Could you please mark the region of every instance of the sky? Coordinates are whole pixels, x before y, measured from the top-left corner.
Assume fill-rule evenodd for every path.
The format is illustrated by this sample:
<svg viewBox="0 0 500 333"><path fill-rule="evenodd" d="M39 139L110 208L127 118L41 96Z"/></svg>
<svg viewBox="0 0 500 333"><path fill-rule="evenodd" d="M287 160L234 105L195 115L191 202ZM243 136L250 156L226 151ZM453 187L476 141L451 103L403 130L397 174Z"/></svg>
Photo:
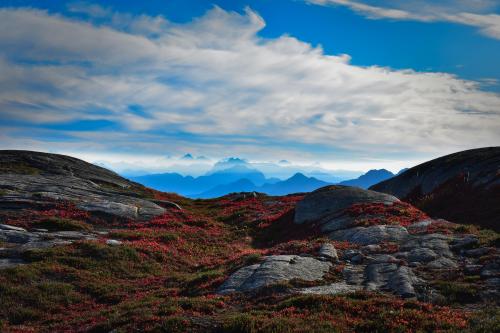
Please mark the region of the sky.
<svg viewBox="0 0 500 333"><path fill-rule="evenodd" d="M25 149L67 154L112 167L116 170L159 170L186 163L181 157L188 153L206 158L201 164L232 156L258 162L288 161L293 164L316 166L326 169L365 170L384 167L393 171L460 150L500 144L500 0L414 0L398 1L376 0L262 0L234 1L173 0L84 2L3 0L0 5L0 149Z"/></svg>

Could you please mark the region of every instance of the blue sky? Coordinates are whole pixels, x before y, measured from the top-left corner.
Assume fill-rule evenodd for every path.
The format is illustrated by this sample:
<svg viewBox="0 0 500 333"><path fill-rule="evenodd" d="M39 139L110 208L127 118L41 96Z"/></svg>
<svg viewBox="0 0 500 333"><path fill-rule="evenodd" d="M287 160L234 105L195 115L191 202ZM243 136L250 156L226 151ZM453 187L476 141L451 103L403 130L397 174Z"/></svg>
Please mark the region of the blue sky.
<svg viewBox="0 0 500 333"><path fill-rule="evenodd" d="M500 139L500 4L497 0L445 1L252 0L248 1L116 1L95 2L3 1L0 16L0 80L0 148L30 149L66 153L93 161L105 162L116 168L166 168L187 152L216 159L236 155L259 161L289 160L293 163L316 163L331 169L386 167L393 170L458 150L498 144Z"/></svg>

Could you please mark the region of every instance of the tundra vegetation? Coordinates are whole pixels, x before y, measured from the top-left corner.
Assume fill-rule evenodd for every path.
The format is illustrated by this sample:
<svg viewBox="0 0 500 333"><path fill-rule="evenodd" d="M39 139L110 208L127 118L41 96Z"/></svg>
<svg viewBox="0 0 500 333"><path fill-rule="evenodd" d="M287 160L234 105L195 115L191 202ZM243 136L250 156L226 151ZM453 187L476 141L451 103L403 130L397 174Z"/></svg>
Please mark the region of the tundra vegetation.
<svg viewBox="0 0 500 333"><path fill-rule="evenodd" d="M292 281L263 288L259 293L218 295L217 289L236 269L262 261L263 256L274 254L314 254L326 239L315 225L298 225L293 223L294 208L302 195L275 197L264 196L239 198L229 196L211 200L191 200L168 194L151 191L156 199L174 201L181 205L182 209L168 209L164 214L143 222L121 219L107 219L79 209L69 203L59 204L57 208L2 216L3 223L28 229L41 228L52 230L110 230L97 239L77 241L67 245L26 251L21 255L26 264L0 270L0 327L3 332L25 332L86 331L95 332L140 330L158 332L311 332L355 332L459 331L482 332L498 329L498 311L469 308L461 305L477 301L478 278L437 279L433 282L445 297L441 305L405 299L385 293L361 291L344 295L296 295L285 292L293 287L311 285L301 281ZM390 222L404 225L421 213L406 203L389 208ZM377 224L388 208L378 205L356 205L347 210L350 215L358 215L364 211L377 212L378 219L362 220L361 225ZM474 227L455 226L446 232L475 232L488 244L498 242L498 235L492 232L486 233ZM340 251L357 245L344 242L330 241ZM108 238L123 242L118 246L106 244ZM334 269L329 277L334 282L336 273Z"/></svg>

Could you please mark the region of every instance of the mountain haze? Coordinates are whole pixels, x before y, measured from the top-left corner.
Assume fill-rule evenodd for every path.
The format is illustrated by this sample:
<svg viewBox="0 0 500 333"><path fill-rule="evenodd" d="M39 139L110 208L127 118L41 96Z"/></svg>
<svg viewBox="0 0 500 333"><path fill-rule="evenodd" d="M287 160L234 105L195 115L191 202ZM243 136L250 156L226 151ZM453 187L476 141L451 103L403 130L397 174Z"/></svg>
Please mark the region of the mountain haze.
<svg viewBox="0 0 500 333"><path fill-rule="evenodd" d="M393 173L385 169L380 169L378 170L370 170L356 179L349 180L340 182L339 185L355 186L366 189L373 185L390 178L394 176Z"/></svg>

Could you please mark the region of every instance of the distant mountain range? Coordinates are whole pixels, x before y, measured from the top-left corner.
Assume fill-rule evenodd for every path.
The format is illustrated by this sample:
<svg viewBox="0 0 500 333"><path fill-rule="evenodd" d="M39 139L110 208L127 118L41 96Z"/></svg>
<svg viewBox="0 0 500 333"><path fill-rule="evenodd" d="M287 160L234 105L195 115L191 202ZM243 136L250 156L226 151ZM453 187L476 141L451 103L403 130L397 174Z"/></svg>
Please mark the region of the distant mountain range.
<svg viewBox="0 0 500 333"><path fill-rule="evenodd" d="M308 177L300 173L298 173L285 180L272 183L266 183L261 186L257 186L250 180L245 178L228 184L217 186L207 191L195 195L191 195L191 197L198 198L210 198L219 197L232 192L252 192L252 191L264 193L271 195L284 195L292 193L305 192L309 192L324 186L332 184L317 179L313 177Z"/></svg>
<svg viewBox="0 0 500 333"><path fill-rule="evenodd" d="M375 184L393 177L394 175L393 173L385 169L379 169L377 170L370 170L365 174L355 179L340 182L341 185L356 186L365 189Z"/></svg>
<svg viewBox="0 0 500 333"><path fill-rule="evenodd" d="M154 174L135 177L131 177L131 179L146 186L162 191L173 192L188 196L204 192L221 185L225 185L236 182L242 179L246 179L256 185L260 186L267 182L273 182L273 179L268 180L263 173L257 170L249 168L243 165L236 165L224 170L215 171L199 177L183 176L177 173L170 173Z"/></svg>
<svg viewBox="0 0 500 333"><path fill-rule="evenodd" d="M235 192L259 192L271 195L284 195L292 193L313 191L321 187L334 184L314 177L310 177L298 172L288 179L282 180L275 178L266 178L263 173L246 165L245 161L237 159L232 159L214 166L213 171L198 177L186 176L176 173L153 174L135 177L131 177L132 180L144 185L161 191L174 192L192 198L211 198L218 197ZM340 184L365 188L395 176L390 172L384 169L372 170L356 179L340 182Z"/></svg>

